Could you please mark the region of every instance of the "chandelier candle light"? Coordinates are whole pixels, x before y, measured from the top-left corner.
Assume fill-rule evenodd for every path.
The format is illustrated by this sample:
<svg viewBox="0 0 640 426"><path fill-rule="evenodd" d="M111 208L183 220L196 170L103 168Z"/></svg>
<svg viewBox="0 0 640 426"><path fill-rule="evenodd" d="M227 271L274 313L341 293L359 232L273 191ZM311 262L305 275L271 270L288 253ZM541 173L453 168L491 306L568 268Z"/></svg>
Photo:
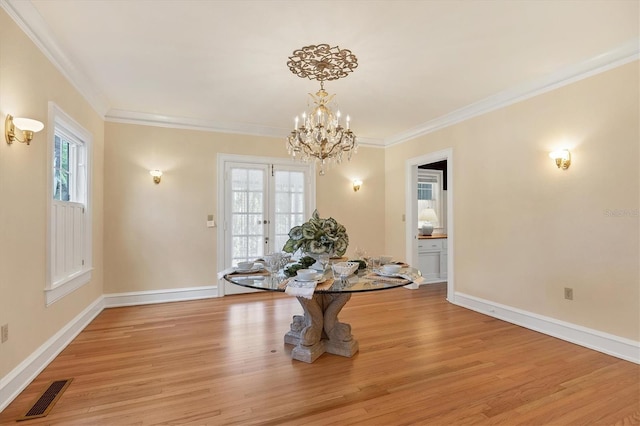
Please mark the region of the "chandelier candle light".
<svg viewBox="0 0 640 426"><path fill-rule="evenodd" d="M342 161L343 153L347 153L347 159L350 160L353 153L357 151L356 135L350 130L350 117L347 115L343 126L339 109L334 113L330 106L333 102L334 95L329 95L324 89L324 82L344 78L358 66L357 59L353 53L346 49L341 49L337 46L331 47L327 44L320 44L307 46L294 51L287 64L290 70L299 77L320 81L320 89L315 95L309 94L313 105L309 105L309 111L302 114L302 120L297 116L294 121L295 125L286 143L289 154L295 158L299 156L304 161L317 160L320 165L319 175L325 175L325 165L329 162L333 161L338 164Z"/></svg>

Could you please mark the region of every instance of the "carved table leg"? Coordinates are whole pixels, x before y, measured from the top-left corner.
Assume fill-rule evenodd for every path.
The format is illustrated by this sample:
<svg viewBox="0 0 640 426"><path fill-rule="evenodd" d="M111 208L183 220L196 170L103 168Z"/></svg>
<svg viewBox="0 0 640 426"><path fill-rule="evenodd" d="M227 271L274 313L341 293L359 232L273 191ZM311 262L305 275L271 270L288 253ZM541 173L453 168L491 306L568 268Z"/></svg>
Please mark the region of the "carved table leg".
<svg viewBox="0 0 640 426"><path fill-rule="evenodd" d="M285 343L297 345L292 351L292 358L310 363L319 357L322 353L327 352L338 355L349 357L353 356L358 350L358 344L351 334L350 324L340 323L336 317L351 297L350 293L330 294L314 294L313 299L297 298L304 310L304 316L294 315L290 330L285 336Z"/></svg>
<svg viewBox="0 0 640 426"><path fill-rule="evenodd" d="M359 349L358 343L353 337L351 333L351 325L339 322L337 316L342 309L351 298L351 293L329 293L323 295L326 308L324 312L324 330L328 339L325 345L326 352L347 357L353 356Z"/></svg>

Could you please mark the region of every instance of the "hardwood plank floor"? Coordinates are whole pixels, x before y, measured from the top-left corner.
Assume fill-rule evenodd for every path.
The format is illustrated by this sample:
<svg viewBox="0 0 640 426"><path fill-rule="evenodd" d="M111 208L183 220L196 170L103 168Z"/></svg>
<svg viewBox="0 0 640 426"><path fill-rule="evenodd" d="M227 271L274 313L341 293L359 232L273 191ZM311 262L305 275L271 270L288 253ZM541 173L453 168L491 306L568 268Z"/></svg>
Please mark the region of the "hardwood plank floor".
<svg viewBox="0 0 640 426"><path fill-rule="evenodd" d="M448 304L445 285L428 285L414 291L402 289L354 295L339 317L351 325L361 350L350 359L324 353L313 365L290 360L291 347L282 342L293 315L303 312L296 300L282 294L260 293L206 300L106 309L0 414L0 425L14 424L51 380L71 378L75 379L47 417L28 421L25 425L224 424L303 425L394 425L525 424L529 425L640 424L640 366Z"/></svg>

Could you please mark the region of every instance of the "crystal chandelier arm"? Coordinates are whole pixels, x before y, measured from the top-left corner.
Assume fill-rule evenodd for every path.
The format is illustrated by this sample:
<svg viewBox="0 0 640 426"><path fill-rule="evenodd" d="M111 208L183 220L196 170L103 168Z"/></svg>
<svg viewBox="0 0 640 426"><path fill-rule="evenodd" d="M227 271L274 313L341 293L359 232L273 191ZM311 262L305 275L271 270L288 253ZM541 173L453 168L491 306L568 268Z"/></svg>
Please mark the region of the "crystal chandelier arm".
<svg viewBox="0 0 640 426"><path fill-rule="evenodd" d="M342 139L343 135L341 135L339 140L331 144L330 145L327 141L324 146L328 145L331 146L329 150L324 152L323 154L323 158L330 158L338 154L338 151L334 152L336 148L337 147L342 143ZM342 152L342 149L338 150Z"/></svg>
<svg viewBox="0 0 640 426"><path fill-rule="evenodd" d="M308 157L312 157L320 159L322 158L320 157L309 143L305 141L306 135L299 131L294 131L288 139L290 151L295 152L302 152L304 156Z"/></svg>

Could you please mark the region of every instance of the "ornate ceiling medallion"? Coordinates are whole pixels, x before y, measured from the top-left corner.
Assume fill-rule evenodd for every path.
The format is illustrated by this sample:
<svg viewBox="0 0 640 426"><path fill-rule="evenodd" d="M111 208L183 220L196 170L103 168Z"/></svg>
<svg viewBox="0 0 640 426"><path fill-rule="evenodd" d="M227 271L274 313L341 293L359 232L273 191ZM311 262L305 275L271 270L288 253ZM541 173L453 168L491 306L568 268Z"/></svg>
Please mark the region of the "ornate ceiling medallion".
<svg viewBox="0 0 640 426"><path fill-rule="evenodd" d="M290 70L299 77L313 79L321 81L331 81L346 77L350 73L358 66L357 57L349 50L345 49L341 49L337 46L331 47L327 44L307 46L294 51L287 64Z"/></svg>

